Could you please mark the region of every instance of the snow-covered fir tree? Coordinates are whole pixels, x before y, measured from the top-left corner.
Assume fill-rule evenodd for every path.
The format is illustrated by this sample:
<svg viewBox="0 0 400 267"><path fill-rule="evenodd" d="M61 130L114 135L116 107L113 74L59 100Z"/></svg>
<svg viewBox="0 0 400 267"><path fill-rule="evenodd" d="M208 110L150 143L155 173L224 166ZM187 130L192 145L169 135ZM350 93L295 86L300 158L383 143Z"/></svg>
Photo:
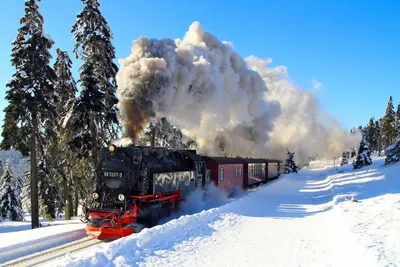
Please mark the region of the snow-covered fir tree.
<svg viewBox="0 0 400 267"><path fill-rule="evenodd" d="M399 120L400 120L400 99L399 101L396 112L396 119Z"/></svg>
<svg viewBox="0 0 400 267"><path fill-rule="evenodd" d="M115 50L111 42L112 38L111 30L105 19L99 10L100 4L98 0L81 0L84 6L81 12L77 15L77 19L72 28L72 32L76 40L74 51L76 57L82 60L83 64L80 69L80 81L81 93L75 103L73 115L71 119L72 126L74 133L71 144L75 151L82 157L91 157L93 168L97 162L97 157L98 151L101 147L117 137L120 126L117 121L116 106L118 101L116 95L116 74L118 70L116 65L113 61L115 58Z"/></svg>
<svg viewBox="0 0 400 267"><path fill-rule="evenodd" d="M400 99L397 107L395 122L396 138L399 139L400 137Z"/></svg>
<svg viewBox="0 0 400 267"><path fill-rule="evenodd" d="M379 156L382 150L382 144L381 127L381 123L382 119L380 119L375 121L375 137L374 137L376 141L376 151L377 149Z"/></svg>
<svg viewBox="0 0 400 267"><path fill-rule="evenodd" d="M3 163L0 158L0 177L2 176L4 169L3 167Z"/></svg>
<svg viewBox="0 0 400 267"><path fill-rule="evenodd" d="M385 165L387 165L398 162L400 161L400 139L397 139L399 140L392 145L388 147L385 151L386 158L385 161Z"/></svg>
<svg viewBox="0 0 400 267"><path fill-rule="evenodd" d="M52 220L56 217L56 213L59 205L61 201L60 196L60 191L56 180L54 179L44 179L40 184L40 193L41 197L40 201L41 201L40 209L40 213L42 217L47 218L49 222L54 221Z"/></svg>
<svg viewBox="0 0 400 267"><path fill-rule="evenodd" d="M351 158L355 157L357 155L356 150L355 148L351 148L350 157Z"/></svg>
<svg viewBox="0 0 400 267"><path fill-rule="evenodd" d="M341 164L340 165L342 166L348 164L348 156L346 152L343 152L342 157Z"/></svg>
<svg viewBox="0 0 400 267"><path fill-rule="evenodd" d="M365 135L363 135L360 144L356 160L353 164L354 169L358 169L364 166L367 166L373 163L372 162L370 155L369 147L366 141Z"/></svg>
<svg viewBox="0 0 400 267"><path fill-rule="evenodd" d="M181 149L193 147L195 145L195 141L193 139L183 136L182 132L176 127L169 123L169 121L164 117L160 119L155 119L150 122L144 130L139 138L138 143L140 145L156 147L163 147L175 149Z"/></svg>
<svg viewBox="0 0 400 267"><path fill-rule="evenodd" d="M364 129L365 134L367 143L368 143L371 150L372 151L376 151L377 149L378 140L377 139L377 131L375 122L374 117L371 117L368 124Z"/></svg>
<svg viewBox="0 0 400 267"><path fill-rule="evenodd" d="M396 137L395 125L395 112L394 110L392 96L390 96L386 109L386 111L384 117L382 118L381 131L382 138L383 144L384 147L388 147L390 145L394 142Z"/></svg>
<svg viewBox="0 0 400 267"><path fill-rule="evenodd" d="M20 185L15 179L11 169L10 163L8 160L5 165L3 173L0 179L0 219L9 219L13 221L23 221L23 213L21 205L21 199L19 194L17 193L21 191L21 188L16 188Z"/></svg>
<svg viewBox="0 0 400 267"><path fill-rule="evenodd" d="M54 70L56 75L55 90L59 97L59 101L56 106L57 110L57 119L59 126L65 126L72 110L73 105L75 100L75 95L77 91L77 87L75 79L73 78L71 70L72 66L72 62L67 52L56 49L57 56L56 60L54 64Z"/></svg>
<svg viewBox="0 0 400 267"><path fill-rule="evenodd" d="M295 153L288 150L287 151L287 158L284 167L284 173L286 174L295 172L296 174L298 170L298 168L294 160L294 155Z"/></svg>
<svg viewBox="0 0 400 267"><path fill-rule="evenodd" d="M20 186L17 186L17 189L20 188L22 190L15 193L21 197L23 211L30 211L30 179L29 182L26 178L27 174L29 171L29 163L28 158L23 157L20 151L13 149L8 150L0 150L0 158L1 162L9 162L11 167L12 172L15 180Z"/></svg>
<svg viewBox="0 0 400 267"><path fill-rule="evenodd" d="M11 58L12 65L17 69L7 86L6 98L8 105L5 110L5 121L2 134L3 138L1 145L2 149L16 148L25 156L30 156L31 168L30 174L31 180L31 198L32 220L32 228L39 228L38 179L37 175L38 167L37 159L43 156L35 149L39 148L43 153L43 148L48 140L47 136L53 129L53 119L56 111L54 107L57 97L54 93L54 85L55 75L54 70L50 67L49 62L51 58L50 50L54 42L44 33L43 28L44 20L39 11L38 2L41 0L27 0L25 3L25 13L19 22L23 25L19 28L16 40L12 44L13 46Z"/></svg>
<svg viewBox="0 0 400 267"><path fill-rule="evenodd" d="M69 220L71 215L70 212L71 206L70 197L74 175L73 174L73 169L77 160L70 148L68 144L69 141L72 137L72 132L71 125L68 121L72 113L73 106L75 101L75 96L77 89L76 83L71 72L72 62L67 52L56 49L57 57L54 65L54 69L57 77L55 87L55 91L60 97L60 102L56 104L57 110L57 137L53 143L53 151L54 157L59 158L58 163L51 167L56 170L55 175L62 185L62 201L55 202L57 206L57 213L65 207L65 219ZM57 197L56 199L60 199L60 192L51 187L46 189L49 193L56 193ZM48 207L47 211L53 210L53 207ZM45 203L50 203L48 199L43 202Z"/></svg>

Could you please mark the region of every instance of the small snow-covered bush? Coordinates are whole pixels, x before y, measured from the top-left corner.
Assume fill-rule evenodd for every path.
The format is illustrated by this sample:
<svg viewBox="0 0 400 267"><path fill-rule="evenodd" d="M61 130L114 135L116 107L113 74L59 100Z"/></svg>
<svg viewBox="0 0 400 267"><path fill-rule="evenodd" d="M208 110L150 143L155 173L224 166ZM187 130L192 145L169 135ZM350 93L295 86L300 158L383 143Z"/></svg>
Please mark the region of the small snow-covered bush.
<svg viewBox="0 0 400 267"><path fill-rule="evenodd" d="M400 161L400 139L398 139L394 144L385 149L385 156L386 154L385 165L398 162Z"/></svg>
<svg viewBox="0 0 400 267"><path fill-rule="evenodd" d="M363 135L360 145L358 153L356 160L353 164L354 169L358 169L364 166L367 166L373 163L372 162L370 155L369 147L366 141L366 139L364 135Z"/></svg>

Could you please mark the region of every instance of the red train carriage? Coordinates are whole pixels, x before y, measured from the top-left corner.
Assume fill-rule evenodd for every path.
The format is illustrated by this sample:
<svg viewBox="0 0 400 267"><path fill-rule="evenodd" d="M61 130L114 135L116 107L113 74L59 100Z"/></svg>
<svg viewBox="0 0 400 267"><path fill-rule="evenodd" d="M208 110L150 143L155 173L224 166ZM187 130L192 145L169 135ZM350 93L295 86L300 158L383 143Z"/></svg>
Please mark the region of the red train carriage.
<svg viewBox="0 0 400 267"><path fill-rule="evenodd" d="M217 157L204 157L205 159L207 168L211 171L211 179L219 189L220 188L227 190L230 194L234 191L236 187L242 188L243 184L243 161L237 158Z"/></svg>
<svg viewBox="0 0 400 267"><path fill-rule="evenodd" d="M266 180L269 181L273 180L279 177L281 173L281 170L280 165L282 162L278 160L270 159L265 159L266 166L265 164L265 166Z"/></svg>
<svg viewBox="0 0 400 267"><path fill-rule="evenodd" d="M244 188L245 188L266 182L266 163L265 159L249 158L240 158L241 162L242 160L244 164L243 173L243 184Z"/></svg>

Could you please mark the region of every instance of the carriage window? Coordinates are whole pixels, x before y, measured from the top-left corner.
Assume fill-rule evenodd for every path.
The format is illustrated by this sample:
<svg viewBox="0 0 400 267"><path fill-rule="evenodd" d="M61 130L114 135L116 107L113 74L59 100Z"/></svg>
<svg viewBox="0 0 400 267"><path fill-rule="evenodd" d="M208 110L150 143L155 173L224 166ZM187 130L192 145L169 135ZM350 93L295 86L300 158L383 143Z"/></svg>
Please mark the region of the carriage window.
<svg viewBox="0 0 400 267"><path fill-rule="evenodd" d="M224 180L224 169L222 166L220 169L220 179L221 181Z"/></svg>
<svg viewBox="0 0 400 267"><path fill-rule="evenodd" d="M239 168L239 177L241 177L243 172L242 169L241 165Z"/></svg>
<svg viewBox="0 0 400 267"><path fill-rule="evenodd" d="M235 167L235 176L237 179L239 172L238 168L236 165Z"/></svg>

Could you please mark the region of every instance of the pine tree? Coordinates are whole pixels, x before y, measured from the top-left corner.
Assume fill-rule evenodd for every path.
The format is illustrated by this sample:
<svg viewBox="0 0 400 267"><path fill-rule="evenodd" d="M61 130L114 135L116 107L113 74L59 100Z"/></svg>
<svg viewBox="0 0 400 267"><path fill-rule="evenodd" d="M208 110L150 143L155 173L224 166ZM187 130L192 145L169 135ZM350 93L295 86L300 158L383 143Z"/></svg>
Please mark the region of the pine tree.
<svg viewBox="0 0 400 267"><path fill-rule="evenodd" d="M376 140L376 149L378 152L379 157L382 149L382 144L381 127L381 123L382 119L378 119L380 120L375 121L375 135L374 139Z"/></svg>
<svg viewBox="0 0 400 267"><path fill-rule="evenodd" d="M72 32L75 36L76 42L74 49L75 56L84 62L80 69L80 82L82 90L80 96L76 101L72 119L71 120L74 136L71 145L80 157L91 157L92 161L92 168L97 164L97 152L101 147L117 137L120 126L118 123L116 113L116 105L118 101L116 95L116 82L115 78L118 70L117 66L114 64L115 54L114 48L111 42L112 36L110 28L99 10L100 5L98 0L81 0L84 5L83 9L77 16L76 22L72 28Z"/></svg>
<svg viewBox="0 0 400 267"><path fill-rule="evenodd" d="M400 139L400 99L397 107L395 122L395 129L397 134L396 137L398 139Z"/></svg>
<svg viewBox="0 0 400 267"><path fill-rule="evenodd" d="M57 50L57 58L54 67L57 77L55 88L56 93L60 96L60 101L57 105L57 138L54 143L54 148L53 153L59 160L54 168L59 179L61 181L63 194L63 202L59 201L57 209L61 209L65 207L65 219L70 220L71 213L70 215L71 204L69 200L70 198L70 191L73 178L71 174L73 172L72 169L76 162L76 160L68 144L68 143L72 136L71 124L67 123L70 118L75 100L75 95L77 91L76 83L71 72L72 62L66 51ZM57 191L53 188L49 188L49 192L59 195ZM48 207L47 211L52 211L53 207ZM43 203L53 203L47 200Z"/></svg>
<svg viewBox="0 0 400 267"><path fill-rule="evenodd" d="M297 165L295 164L294 157L294 152L289 152L291 151L287 150L287 157L284 168L284 173L286 174L294 172L297 173L298 169Z"/></svg>
<svg viewBox="0 0 400 267"><path fill-rule="evenodd" d="M67 124L68 116L73 106L75 99L75 95L77 91L77 87L76 82L72 75L71 70L72 66L72 62L66 51L62 51L59 49L56 50L57 56L54 66L54 70L56 75L55 90L59 97L59 102L57 106L58 122L59 126L64 126Z"/></svg>
<svg viewBox="0 0 400 267"><path fill-rule="evenodd" d="M397 107L396 116L397 121L398 120L400 120L400 99Z"/></svg>
<svg viewBox="0 0 400 267"><path fill-rule="evenodd" d="M54 103L56 100L56 95L54 95L54 86L55 74L53 69L49 65L51 55L49 51L54 43L43 31L43 25L44 21L37 3L41 0L27 0L25 3L25 13L19 22L23 25L18 31L17 39L13 42L12 59L12 65L16 68L16 72L7 86L9 88L6 94L6 98L9 103L5 110L5 121L2 134L3 138L2 147L4 149L16 148L25 156L30 156L31 162L31 172L30 170L31 187L32 228L39 228L38 183L38 169L37 158L42 156L40 151L45 152L43 148L48 140L47 135L53 130L52 119L55 113Z"/></svg>
<svg viewBox="0 0 400 267"><path fill-rule="evenodd" d="M356 156L357 154L355 148L352 148L350 154L350 158L352 158Z"/></svg>
<svg viewBox="0 0 400 267"><path fill-rule="evenodd" d="M18 184L15 180L13 173L12 173L9 161L7 161L4 170L3 174L0 179L0 219L9 219L13 221L23 221L23 214L21 206L21 200L18 194L21 190L21 188L17 188Z"/></svg>
<svg viewBox="0 0 400 267"><path fill-rule="evenodd" d="M388 147L385 151L386 158L385 159L385 165L387 165L395 163L400 161L400 140L399 140L392 145Z"/></svg>
<svg viewBox="0 0 400 267"><path fill-rule="evenodd" d="M53 179L44 179L42 183L41 181L40 187L41 197L41 206L40 213L43 217L47 218L49 222L54 221L52 220L56 217L57 207L58 202L60 202L60 192L58 189L57 182Z"/></svg>
<svg viewBox="0 0 400 267"><path fill-rule="evenodd" d="M0 178L3 174L4 170L2 161L0 159Z"/></svg>
<svg viewBox="0 0 400 267"><path fill-rule="evenodd" d="M371 117L368 124L365 128L365 134L367 143L369 144L372 151L376 150L377 148L377 144L378 140L376 140L376 125L374 119L374 117Z"/></svg>
<svg viewBox="0 0 400 267"><path fill-rule="evenodd" d="M382 119L381 133L382 137L383 145L385 147L387 147L393 143L395 139L396 135L395 128L394 129L395 118L395 114L393 104L392 96L390 96L387 106L385 115Z"/></svg>
<svg viewBox="0 0 400 267"><path fill-rule="evenodd" d="M345 152L343 152L342 157L341 166L348 164L347 155L347 153Z"/></svg>
<svg viewBox="0 0 400 267"><path fill-rule="evenodd" d="M372 164L372 159L371 161L370 153L368 145L366 141L365 135L363 135L360 144L357 157L355 162L353 164L354 169L358 169L364 166L368 166L368 165Z"/></svg>
<svg viewBox="0 0 400 267"><path fill-rule="evenodd" d="M164 117L160 119L155 119L150 122L144 130L142 134L139 138L138 143L140 145L155 147L163 147L175 149L183 149L193 145L194 140L188 137L185 142L182 132L176 127L169 123L169 121Z"/></svg>

